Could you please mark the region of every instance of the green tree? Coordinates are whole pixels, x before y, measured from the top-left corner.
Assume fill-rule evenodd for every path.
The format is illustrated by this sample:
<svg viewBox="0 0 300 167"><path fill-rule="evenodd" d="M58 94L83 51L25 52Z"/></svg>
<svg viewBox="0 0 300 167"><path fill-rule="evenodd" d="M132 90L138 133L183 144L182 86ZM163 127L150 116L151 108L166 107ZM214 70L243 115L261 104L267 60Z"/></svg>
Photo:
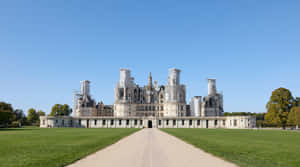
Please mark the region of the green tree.
<svg viewBox="0 0 300 167"><path fill-rule="evenodd" d="M295 100L295 104L293 105L297 106L300 106L300 97L296 97Z"/></svg>
<svg viewBox="0 0 300 167"><path fill-rule="evenodd" d="M40 110L36 113L38 113L38 116L45 116L45 112L44 112L41 110Z"/></svg>
<svg viewBox="0 0 300 167"><path fill-rule="evenodd" d="M273 91L269 101L268 102L266 106L267 112L265 116L265 123L269 125L274 125L281 126L285 129L286 123L287 125L288 115L289 113L294 104L294 99L291 93L288 89L284 88L279 88Z"/></svg>
<svg viewBox="0 0 300 167"><path fill-rule="evenodd" d="M300 106L296 106L292 108L289 114L288 119L288 124L292 125L296 125L298 127L300 124Z"/></svg>
<svg viewBox="0 0 300 167"><path fill-rule="evenodd" d="M18 109L17 109L13 111L13 117L12 121L21 123L22 125L26 124L26 117L23 111L24 110Z"/></svg>
<svg viewBox="0 0 300 167"><path fill-rule="evenodd" d="M66 104L62 105L63 104L55 104L52 108L50 115L51 116L68 116L72 113L72 109Z"/></svg>
<svg viewBox="0 0 300 167"><path fill-rule="evenodd" d="M13 109L11 105L11 104L6 103L4 102L0 102L0 127L7 127L13 116Z"/></svg>
<svg viewBox="0 0 300 167"><path fill-rule="evenodd" d="M27 120L30 124L34 124L38 123L39 118L38 115L38 114L35 109L31 108L28 110L28 113Z"/></svg>

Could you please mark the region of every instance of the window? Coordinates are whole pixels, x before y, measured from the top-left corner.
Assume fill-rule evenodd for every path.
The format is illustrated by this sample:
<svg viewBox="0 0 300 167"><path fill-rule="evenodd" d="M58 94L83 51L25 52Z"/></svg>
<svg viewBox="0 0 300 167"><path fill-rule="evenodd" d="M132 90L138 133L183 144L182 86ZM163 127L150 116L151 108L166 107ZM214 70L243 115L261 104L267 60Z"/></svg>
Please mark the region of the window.
<svg viewBox="0 0 300 167"><path fill-rule="evenodd" d="M199 127L200 123L200 120L197 120L197 124Z"/></svg>
<svg viewBox="0 0 300 167"><path fill-rule="evenodd" d="M94 125L97 125L97 120L94 120Z"/></svg>
<svg viewBox="0 0 300 167"><path fill-rule="evenodd" d="M45 120L43 120L43 125L45 125Z"/></svg>
<svg viewBox="0 0 300 167"><path fill-rule="evenodd" d="M119 120L119 125L123 124L122 123L122 120Z"/></svg>
<svg viewBox="0 0 300 167"><path fill-rule="evenodd" d="M55 121L57 125L58 121L58 120Z"/></svg>
<svg viewBox="0 0 300 167"><path fill-rule="evenodd" d="M140 125L143 125L143 120L140 120Z"/></svg>
<svg viewBox="0 0 300 167"><path fill-rule="evenodd" d="M64 126L64 120L62 120L62 126Z"/></svg>
<svg viewBox="0 0 300 167"><path fill-rule="evenodd" d="M129 120L126 120L126 125L129 125Z"/></svg>
<svg viewBox="0 0 300 167"><path fill-rule="evenodd" d="M112 120L110 121L111 125L114 125L114 120Z"/></svg>
<svg viewBox="0 0 300 167"><path fill-rule="evenodd" d="M182 125L184 125L184 120L182 120Z"/></svg>
<svg viewBox="0 0 300 167"><path fill-rule="evenodd" d="M70 125L72 128L73 124L73 120L70 120Z"/></svg>
<svg viewBox="0 0 300 167"><path fill-rule="evenodd" d="M105 125L106 124L106 120L102 120L102 125Z"/></svg>
<svg viewBox="0 0 300 167"><path fill-rule="evenodd" d="M79 126L81 126L81 120L79 118Z"/></svg>
<svg viewBox="0 0 300 167"><path fill-rule="evenodd" d="M173 125L176 125L176 120L173 120Z"/></svg>
<svg viewBox="0 0 300 167"><path fill-rule="evenodd" d="M237 126L237 120L234 120L234 126Z"/></svg>
<svg viewBox="0 0 300 167"><path fill-rule="evenodd" d="M169 120L166 120L166 125L169 125Z"/></svg>
<svg viewBox="0 0 300 167"><path fill-rule="evenodd" d="M161 125L161 120L159 120L159 125Z"/></svg>
<svg viewBox="0 0 300 167"><path fill-rule="evenodd" d="M137 120L134 120L134 125L137 125Z"/></svg>
<svg viewBox="0 0 300 167"><path fill-rule="evenodd" d="M218 121L216 119L214 123L215 125L216 127L218 125Z"/></svg>
<svg viewBox="0 0 300 167"><path fill-rule="evenodd" d="M185 106L181 106L181 111L183 111L184 107Z"/></svg>
<svg viewBox="0 0 300 167"><path fill-rule="evenodd" d="M192 123L192 120L189 120L189 124L191 127Z"/></svg>

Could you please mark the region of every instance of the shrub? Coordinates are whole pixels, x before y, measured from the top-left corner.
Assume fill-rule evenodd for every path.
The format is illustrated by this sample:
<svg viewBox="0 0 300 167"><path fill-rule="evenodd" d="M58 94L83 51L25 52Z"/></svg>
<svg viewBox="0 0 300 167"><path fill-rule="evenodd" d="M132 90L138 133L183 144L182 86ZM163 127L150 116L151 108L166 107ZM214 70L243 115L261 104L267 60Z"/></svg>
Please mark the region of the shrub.
<svg viewBox="0 0 300 167"><path fill-rule="evenodd" d="M8 126L11 128L20 128L21 126L21 122L19 121L14 121Z"/></svg>

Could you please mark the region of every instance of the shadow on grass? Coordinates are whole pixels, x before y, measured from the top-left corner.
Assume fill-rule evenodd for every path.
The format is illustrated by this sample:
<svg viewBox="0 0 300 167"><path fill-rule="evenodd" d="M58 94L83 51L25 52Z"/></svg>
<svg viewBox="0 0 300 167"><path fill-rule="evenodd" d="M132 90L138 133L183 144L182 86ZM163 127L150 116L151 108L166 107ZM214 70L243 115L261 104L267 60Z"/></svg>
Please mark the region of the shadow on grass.
<svg viewBox="0 0 300 167"><path fill-rule="evenodd" d="M0 128L0 131L26 131L37 130L41 130L38 128Z"/></svg>

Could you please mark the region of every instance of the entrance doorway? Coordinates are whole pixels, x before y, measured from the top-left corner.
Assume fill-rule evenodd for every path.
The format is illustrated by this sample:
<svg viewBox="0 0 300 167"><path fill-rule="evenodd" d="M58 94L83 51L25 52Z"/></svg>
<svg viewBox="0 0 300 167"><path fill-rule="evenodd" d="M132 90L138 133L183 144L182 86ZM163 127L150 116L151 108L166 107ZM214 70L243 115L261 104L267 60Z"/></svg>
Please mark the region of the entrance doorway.
<svg viewBox="0 0 300 167"><path fill-rule="evenodd" d="M148 128L152 128L152 121L150 119L148 122Z"/></svg>
<svg viewBox="0 0 300 167"><path fill-rule="evenodd" d="M89 128L89 120L87 120L87 128Z"/></svg>
<svg viewBox="0 0 300 167"><path fill-rule="evenodd" d="M209 120L206 120L206 128L208 128L209 122Z"/></svg>

